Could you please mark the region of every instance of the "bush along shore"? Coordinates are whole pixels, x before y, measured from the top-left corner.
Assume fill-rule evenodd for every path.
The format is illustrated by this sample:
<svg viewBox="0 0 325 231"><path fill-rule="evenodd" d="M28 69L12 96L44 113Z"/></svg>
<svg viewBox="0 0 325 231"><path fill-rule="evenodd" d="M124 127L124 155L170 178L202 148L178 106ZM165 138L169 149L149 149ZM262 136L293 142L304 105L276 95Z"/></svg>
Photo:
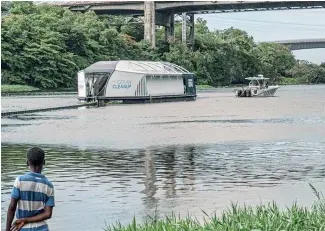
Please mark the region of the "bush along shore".
<svg viewBox="0 0 325 231"><path fill-rule="evenodd" d="M163 219L159 219L155 217L149 217L149 220L139 225L134 218L131 224L123 226L119 223L107 227L106 231L200 231L267 231L308 231L325 231L325 198L319 194L311 184L318 201L310 208L298 206L296 203L289 208L282 211L276 203L270 203L267 205L260 205L255 207L247 206L240 207L234 204L227 211L223 212L221 216L214 215L210 216L203 211L205 217L204 222L199 222L197 218L188 216L185 219L175 215L167 216Z"/></svg>
<svg viewBox="0 0 325 231"><path fill-rule="evenodd" d="M2 18L1 39L1 76L2 84L12 84L27 85L43 89L68 88L77 88L77 72L98 61L105 60L133 60L166 61L180 65L197 75L197 85L222 86L228 86L246 83L244 78L261 74L270 79L271 83L279 84L283 83L306 84L325 83L325 63L318 65L296 59L288 47L279 44L266 42L258 43L245 31L234 28L222 30L210 30L207 26L207 22L199 17L195 23L195 36L193 46L189 47L181 42L181 22L175 21L175 39L166 42L164 38L164 28L157 28L156 39L156 47L152 48L144 39L144 25L141 19L119 16L100 16L91 11L83 13L73 12L65 8L43 4L36 5L31 2L6 1L1 6L3 11L9 12ZM135 23L128 23L130 20Z"/></svg>

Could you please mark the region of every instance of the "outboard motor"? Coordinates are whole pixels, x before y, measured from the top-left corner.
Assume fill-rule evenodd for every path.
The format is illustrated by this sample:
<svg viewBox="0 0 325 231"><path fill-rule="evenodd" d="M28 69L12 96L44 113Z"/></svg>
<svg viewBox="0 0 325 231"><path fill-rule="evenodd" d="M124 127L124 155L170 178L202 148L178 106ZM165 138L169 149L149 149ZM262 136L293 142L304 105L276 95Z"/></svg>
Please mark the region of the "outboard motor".
<svg viewBox="0 0 325 231"><path fill-rule="evenodd" d="M247 89L247 95L246 93L247 97L251 97L252 95L252 93L250 89Z"/></svg>
<svg viewBox="0 0 325 231"><path fill-rule="evenodd" d="M241 91L243 90L239 89L236 91L236 96L239 97L241 97L243 92Z"/></svg>

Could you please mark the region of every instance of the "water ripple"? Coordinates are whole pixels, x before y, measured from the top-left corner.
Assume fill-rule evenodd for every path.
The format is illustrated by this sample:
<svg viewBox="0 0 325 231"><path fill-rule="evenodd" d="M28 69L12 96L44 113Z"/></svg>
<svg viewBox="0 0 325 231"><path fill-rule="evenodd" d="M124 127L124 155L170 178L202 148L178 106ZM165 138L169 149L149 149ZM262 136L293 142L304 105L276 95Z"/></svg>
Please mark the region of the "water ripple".
<svg viewBox="0 0 325 231"><path fill-rule="evenodd" d="M158 122L152 122L146 123L144 124L157 125L173 124L192 123L217 123L244 124L276 124L280 123L289 124L324 124L325 126L325 117L307 117L299 118L296 117L292 118L287 118L259 119L233 119L229 120L225 119L220 120L218 119L204 119L182 120L166 121Z"/></svg>

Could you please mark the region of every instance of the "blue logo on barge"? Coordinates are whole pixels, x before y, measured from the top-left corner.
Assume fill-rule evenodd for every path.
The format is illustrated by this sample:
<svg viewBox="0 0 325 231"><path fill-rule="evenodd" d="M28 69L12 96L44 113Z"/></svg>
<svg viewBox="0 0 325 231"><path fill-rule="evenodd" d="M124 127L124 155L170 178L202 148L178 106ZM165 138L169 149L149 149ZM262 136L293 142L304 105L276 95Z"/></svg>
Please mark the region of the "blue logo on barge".
<svg viewBox="0 0 325 231"><path fill-rule="evenodd" d="M127 80L119 80L117 81L113 81L113 83L112 88L115 89L129 89L131 86L131 81Z"/></svg>

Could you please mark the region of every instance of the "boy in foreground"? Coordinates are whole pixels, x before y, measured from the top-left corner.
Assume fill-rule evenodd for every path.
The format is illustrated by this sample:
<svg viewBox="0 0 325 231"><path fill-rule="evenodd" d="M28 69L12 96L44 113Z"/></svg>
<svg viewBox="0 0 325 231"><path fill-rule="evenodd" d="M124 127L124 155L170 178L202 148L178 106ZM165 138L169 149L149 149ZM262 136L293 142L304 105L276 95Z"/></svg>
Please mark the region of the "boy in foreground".
<svg viewBox="0 0 325 231"><path fill-rule="evenodd" d="M7 216L6 231L48 231L49 229L45 220L50 219L52 215L52 210L55 205L54 198L54 189L52 184L41 172L45 163L45 154L43 150L37 147L33 147L27 153L27 164L30 168L30 172L18 177L15 182L11 195L11 201L8 210ZM13 223L14 215L17 208L16 216L18 220Z"/></svg>

